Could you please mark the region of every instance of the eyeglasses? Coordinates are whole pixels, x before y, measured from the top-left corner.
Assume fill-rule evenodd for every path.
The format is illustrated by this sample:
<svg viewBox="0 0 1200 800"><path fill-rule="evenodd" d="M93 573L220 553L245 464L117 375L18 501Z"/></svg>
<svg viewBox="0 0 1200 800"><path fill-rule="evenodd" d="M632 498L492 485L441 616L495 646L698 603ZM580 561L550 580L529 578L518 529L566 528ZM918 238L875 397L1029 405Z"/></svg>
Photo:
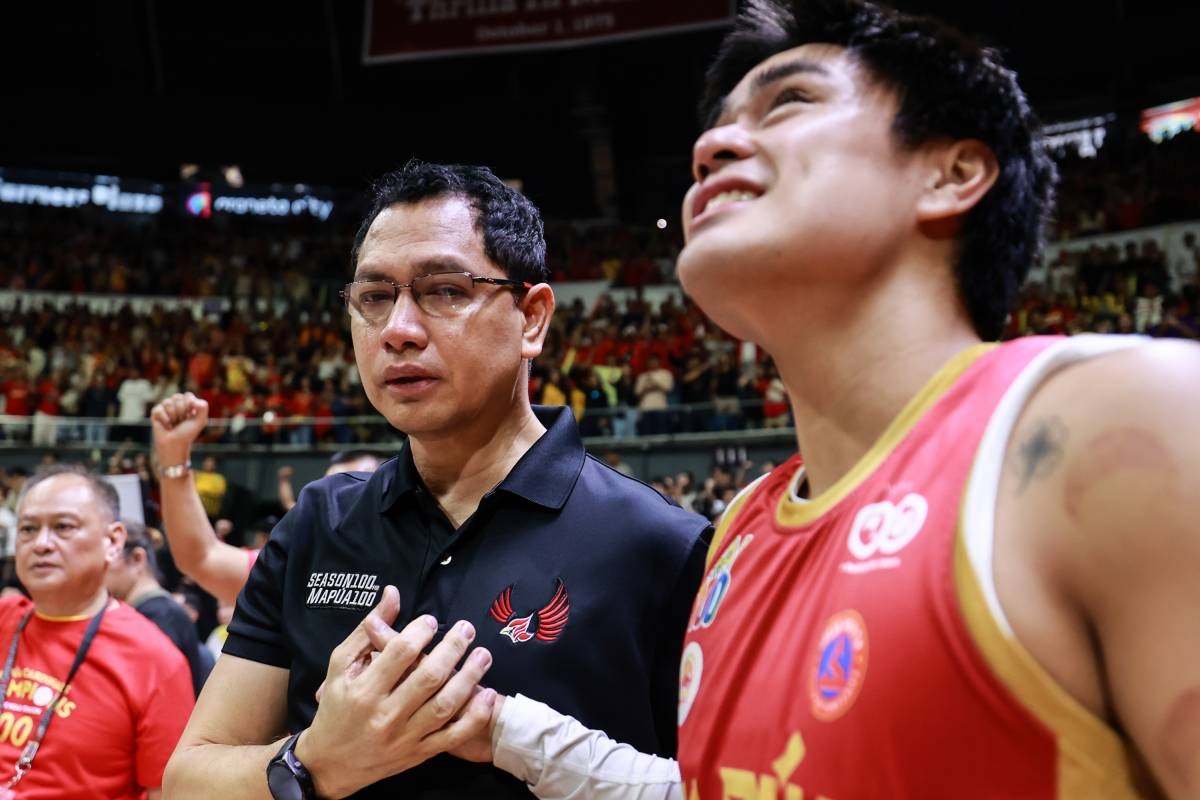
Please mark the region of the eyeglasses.
<svg viewBox="0 0 1200 800"><path fill-rule="evenodd" d="M520 293L533 287L530 282L480 276L465 272L447 272L421 275L404 285L384 279L361 280L346 284L339 296L365 321L375 323L383 321L389 317L402 289L409 289L415 302L422 311L434 317L454 317L468 310L478 298L476 285L482 283L510 288Z"/></svg>

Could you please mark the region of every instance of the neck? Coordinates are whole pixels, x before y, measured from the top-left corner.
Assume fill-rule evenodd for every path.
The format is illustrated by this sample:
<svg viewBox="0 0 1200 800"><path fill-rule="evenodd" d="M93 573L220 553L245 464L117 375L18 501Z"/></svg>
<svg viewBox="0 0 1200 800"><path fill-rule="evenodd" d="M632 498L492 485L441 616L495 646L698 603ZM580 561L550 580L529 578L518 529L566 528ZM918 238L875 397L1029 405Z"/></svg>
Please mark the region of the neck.
<svg viewBox="0 0 1200 800"><path fill-rule="evenodd" d="M446 435L409 437L415 466L422 479L452 523L456 527L473 514L483 496L506 477L516 463L545 432L545 428L534 414L530 405L526 402L504 417L500 426L483 429L465 429Z"/></svg>
<svg viewBox="0 0 1200 800"><path fill-rule="evenodd" d="M34 608L40 616L59 619L64 618L84 618L93 616L101 610L109 601L109 593L103 587L96 593L87 597L61 598L57 597L49 598L34 597Z"/></svg>
<svg viewBox="0 0 1200 800"><path fill-rule="evenodd" d="M803 454L811 498L827 490L864 456L908 402L951 357L980 341L951 281L944 279L945 266L940 273L898 268L880 281L884 286L804 289L803 297L764 301L756 317L774 326L760 329L758 341L774 356L794 409L798 444Z"/></svg>
<svg viewBox="0 0 1200 800"><path fill-rule="evenodd" d="M144 575L137 579L131 589L123 600L129 604L134 606L143 596L163 590L161 585L151 577Z"/></svg>

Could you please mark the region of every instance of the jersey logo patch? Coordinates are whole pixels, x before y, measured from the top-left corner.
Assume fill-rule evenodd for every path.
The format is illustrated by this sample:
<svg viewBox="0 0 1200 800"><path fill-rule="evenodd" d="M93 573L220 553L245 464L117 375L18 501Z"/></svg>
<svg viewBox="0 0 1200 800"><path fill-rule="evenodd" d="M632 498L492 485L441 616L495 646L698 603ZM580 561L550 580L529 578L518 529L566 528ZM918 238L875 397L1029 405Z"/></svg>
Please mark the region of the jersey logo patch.
<svg viewBox="0 0 1200 800"><path fill-rule="evenodd" d="M861 689L867 672L869 651L866 627L861 615L856 610L845 610L835 614L827 620L820 636L811 669L809 688L813 716L819 720L830 722L843 716L853 705Z"/></svg>
<svg viewBox="0 0 1200 800"><path fill-rule="evenodd" d="M570 609L569 599L563 580L557 579L556 589L549 603L539 610L523 617L515 618L512 606L512 594L515 584L510 585L503 590L493 602L489 611L491 617L498 622L506 623L499 633L506 636L514 643L523 643L535 638L545 642L553 642L560 636L567 623Z"/></svg>
<svg viewBox="0 0 1200 800"><path fill-rule="evenodd" d="M698 642L692 641L686 646L682 656L680 668L680 683L678 709L678 725L683 725L698 693L703 671L703 652L701 646Z"/></svg>
<svg viewBox="0 0 1200 800"><path fill-rule="evenodd" d="M753 540L753 534L744 534L737 537L732 541L706 575L698 593L688 628L689 632L708 627L712 624L723 601L730 590L733 578L732 569L737 558Z"/></svg>
<svg viewBox="0 0 1200 800"><path fill-rule="evenodd" d="M855 516L847 541L847 548L854 561L844 561L839 568L843 573L860 574L883 569L893 569L901 565L901 559L896 555L913 541L920 532L928 515L928 503L921 494L909 493L896 503L886 500L864 506Z"/></svg>

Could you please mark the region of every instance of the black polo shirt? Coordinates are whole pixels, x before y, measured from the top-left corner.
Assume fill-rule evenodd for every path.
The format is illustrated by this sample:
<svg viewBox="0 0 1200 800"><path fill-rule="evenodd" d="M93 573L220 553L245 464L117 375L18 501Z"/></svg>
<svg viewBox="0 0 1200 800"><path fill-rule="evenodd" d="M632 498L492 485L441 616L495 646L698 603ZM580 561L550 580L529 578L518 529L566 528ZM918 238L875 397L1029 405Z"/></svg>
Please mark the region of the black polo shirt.
<svg viewBox="0 0 1200 800"><path fill-rule="evenodd" d="M572 415L564 408L535 408L548 429L499 485L486 494L473 516L455 531L419 478L407 447L372 474L343 472L306 486L294 507L275 528L239 598L224 653L289 669L289 727L295 732L309 725L316 711L314 693L325 676L331 652L378 601L383 585L397 585L402 600L398 629L421 614L433 614L444 631L461 618L477 627L475 644L486 646L495 658L484 682L504 694L523 693L645 752L675 754L679 660L688 614L701 578L710 527L706 519L672 505L653 489L612 469L584 452ZM493 767L441 756L362 791L356 797L480 798L530 797L521 783Z"/></svg>

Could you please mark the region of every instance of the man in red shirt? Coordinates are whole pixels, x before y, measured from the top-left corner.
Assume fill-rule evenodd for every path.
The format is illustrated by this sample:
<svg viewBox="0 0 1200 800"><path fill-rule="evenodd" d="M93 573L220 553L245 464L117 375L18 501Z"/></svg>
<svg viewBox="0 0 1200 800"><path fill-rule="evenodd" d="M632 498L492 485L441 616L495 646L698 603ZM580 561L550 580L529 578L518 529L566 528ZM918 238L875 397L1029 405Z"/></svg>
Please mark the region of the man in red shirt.
<svg viewBox="0 0 1200 800"><path fill-rule="evenodd" d="M22 800L133 800L144 796L157 800L165 766L195 702L185 658L154 624L130 607L111 598L105 586L107 570L121 555L125 536L115 490L99 476L73 465L54 465L27 480L19 501L16 534L16 570L31 599L12 597L0 599L0 659L7 653L0 682L6 688L3 715L11 724L0 725L0 780Z"/></svg>

